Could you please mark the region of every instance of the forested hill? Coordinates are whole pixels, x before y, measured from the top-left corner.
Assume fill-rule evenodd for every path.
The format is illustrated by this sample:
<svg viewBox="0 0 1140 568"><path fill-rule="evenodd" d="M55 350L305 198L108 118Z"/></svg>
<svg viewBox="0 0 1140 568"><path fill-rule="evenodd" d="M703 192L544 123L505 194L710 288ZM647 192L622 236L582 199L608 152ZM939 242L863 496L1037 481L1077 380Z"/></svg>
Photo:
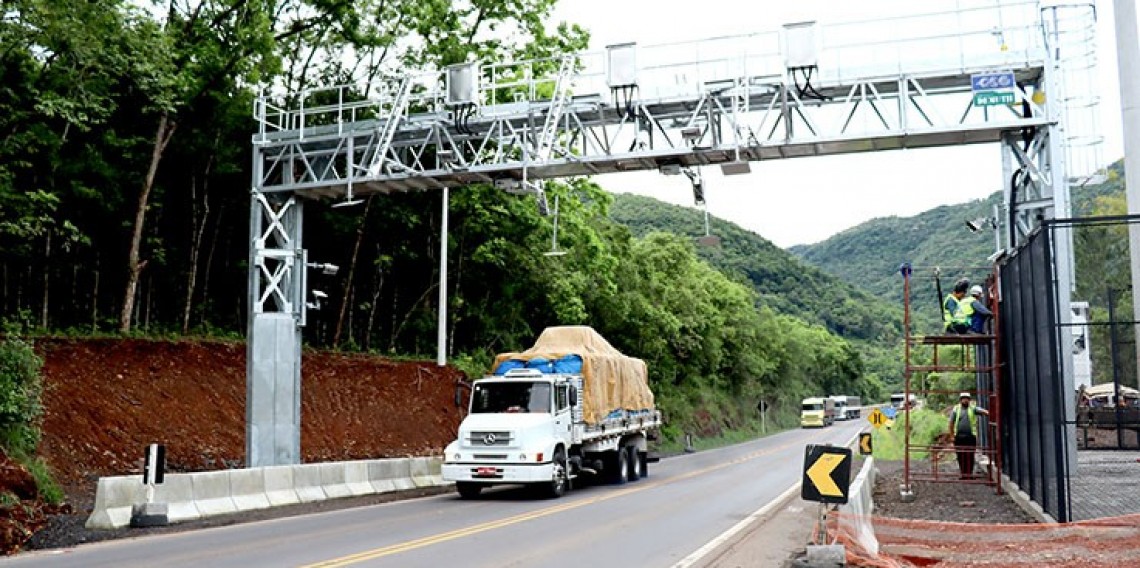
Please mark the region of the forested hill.
<svg viewBox="0 0 1140 568"><path fill-rule="evenodd" d="M737 280L748 284L758 293L758 303L775 311L826 327L830 331L853 342L861 352L869 371L879 376L889 387L901 379L901 365L896 352L900 346L902 313L900 307L879 301L865 291L802 261L759 235L730 222L710 216L711 233L721 238L720 246L696 246L700 257ZM698 210L665 203L652 198L628 194L617 194L610 210L611 218L629 227L636 236L662 230L694 239L704 235L703 213Z"/></svg>
<svg viewBox="0 0 1140 568"><path fill-rule="evenodd" d="M938 298L932 277L934 267L941 267L943 292L947 293L954 280L965 275L976 281L985 274L983 270L959 270L955 267L980 267L986 265L986 258L995 251L993 231L987 230L971 233L965 221L993 215L994 205L1001 202L1002 192L996 192L985 199L960 204L940 206L911 217L888 217L874 219L837 234L820 243L790 247L790 251L808 263L870 292L880 299L901 306L902 298L902 282L898 269L901 263L909 262L917 267L912 299L924 324L931 325L938 319ZM1073 212L1076 216L1111 213L1111 205L1103 202L1103 198L1122 195L1122 170L1119 162L1110 167L1107 183L1072 190Z"/></svg>
<svg viewBox="0 0 1140 568"><path fill-rule="evenodd" d="M800 260L761 236L730 222L710 216L711 233L721 238L721 246L698 246L699 255L718 269L751 284L759 295L759 301L779 313L795 316L808 322L823 325L833 332L848 339L876 340L896 337L902 311L875 302L870 294ZM704 235L703 213L699 210L668 204L652 198L629 194L618 194L611 208L611 218L627 226L639 237L654 231L663 231L694 238Z"/></svg>

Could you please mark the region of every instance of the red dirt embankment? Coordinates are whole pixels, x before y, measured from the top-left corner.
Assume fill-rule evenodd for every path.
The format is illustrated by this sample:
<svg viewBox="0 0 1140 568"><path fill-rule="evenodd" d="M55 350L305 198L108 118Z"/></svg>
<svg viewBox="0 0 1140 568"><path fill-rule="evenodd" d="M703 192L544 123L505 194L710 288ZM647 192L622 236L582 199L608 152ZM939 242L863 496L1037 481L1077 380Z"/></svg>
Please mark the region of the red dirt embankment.
<svg viewBox="0 0 1140 568"><path fill-rule="evenodd" d="M165 443L169 471L196 471L244 466L246 349L242 343L105 339L79 340L39 339L35 346L44 358L45 412L40 452L71 491L82 485L91 492L97 477L138 472L145 444ZM305 462L436 454L454 437L462 414L454 403L455 384L461 375L456 369L423 362L399 362L371 356L305 351L302 366L302 455Z"/></svg>

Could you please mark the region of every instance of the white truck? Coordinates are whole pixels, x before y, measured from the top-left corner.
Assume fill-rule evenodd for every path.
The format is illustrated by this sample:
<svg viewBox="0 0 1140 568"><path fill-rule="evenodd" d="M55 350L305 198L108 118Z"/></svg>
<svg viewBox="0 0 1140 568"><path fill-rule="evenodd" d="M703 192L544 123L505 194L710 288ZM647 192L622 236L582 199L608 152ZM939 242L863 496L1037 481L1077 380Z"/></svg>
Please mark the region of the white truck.
<svg viewBox="0 0 1140 568"><path fill-rule="evenodd" d="M835 406L835 420L842 420L855 419L859 418L861 410L861 402L860 397L843 395L830 396Z"/></svg>
<svg viewBox="0 0 1140 568"><path fill-rule="evenodd" d="M643 361L622 355L589 327L548 328L529 351L499 355L494 374L473 383L468 415L460 425L458 439L446 447L442 469L443 479L454 482L461 498L476 498L485 487L512 484L531 485L551 497L559 497L582 475L594 475L612 483L624 483L648 476L647 442L657 434L663 421L654 406Z"/></svg>

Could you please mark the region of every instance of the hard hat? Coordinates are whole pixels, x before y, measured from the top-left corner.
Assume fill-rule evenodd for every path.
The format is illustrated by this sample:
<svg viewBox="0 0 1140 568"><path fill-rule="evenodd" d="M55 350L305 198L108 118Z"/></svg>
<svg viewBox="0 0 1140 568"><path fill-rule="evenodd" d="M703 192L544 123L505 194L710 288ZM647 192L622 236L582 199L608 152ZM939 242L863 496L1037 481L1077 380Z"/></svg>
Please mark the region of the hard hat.
<svg viewBox="0 0 1140 568"><path fill-rule="evenodd" d="M970 295L974 296L983 295L983 290L980 285L975 285L970 288L969 293Z"/></svg>
<svg viewBox="0 0 1140 568"><path fill-rule="evenodd" d="M969 399L972 398L969 392L961 392L959 396L960 400L961 398L965 398Z"/></svg>

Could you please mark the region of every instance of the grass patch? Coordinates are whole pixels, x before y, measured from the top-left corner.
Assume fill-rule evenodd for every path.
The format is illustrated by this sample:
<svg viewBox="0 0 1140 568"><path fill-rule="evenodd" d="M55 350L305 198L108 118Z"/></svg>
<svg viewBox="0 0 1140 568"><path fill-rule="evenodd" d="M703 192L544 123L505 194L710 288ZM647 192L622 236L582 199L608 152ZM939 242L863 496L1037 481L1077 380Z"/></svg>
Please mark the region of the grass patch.
<svg viewBox="0 0 1140 568"><path fill-rule="evenodd" d="M903 460L905 448L904 431L904 415L900 412L890 427L885 426L875 429L873 436L874 457L881 460L892 461ZM933 444L938 435L946 431L947 425L947 417L926 407L910 412L911 441L912 445L929 445ZM926 452L916 452L911 454L911 458L926 458Z"/></svg>

